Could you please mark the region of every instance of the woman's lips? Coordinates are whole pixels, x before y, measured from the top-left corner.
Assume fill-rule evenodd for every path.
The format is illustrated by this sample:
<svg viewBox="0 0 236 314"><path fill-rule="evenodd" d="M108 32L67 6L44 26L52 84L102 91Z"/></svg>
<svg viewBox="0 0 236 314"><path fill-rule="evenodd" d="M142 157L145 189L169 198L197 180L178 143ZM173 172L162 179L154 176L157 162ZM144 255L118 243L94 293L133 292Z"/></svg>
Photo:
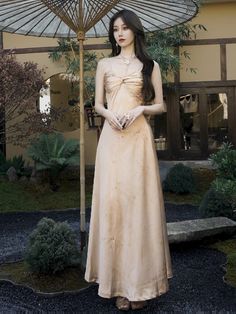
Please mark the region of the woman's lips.
<svg viewBox="0 0 236 314"><path fill-rule="evenodd" d="M125 39L119 39L119 42L121 42L125 41Z"/></svg>

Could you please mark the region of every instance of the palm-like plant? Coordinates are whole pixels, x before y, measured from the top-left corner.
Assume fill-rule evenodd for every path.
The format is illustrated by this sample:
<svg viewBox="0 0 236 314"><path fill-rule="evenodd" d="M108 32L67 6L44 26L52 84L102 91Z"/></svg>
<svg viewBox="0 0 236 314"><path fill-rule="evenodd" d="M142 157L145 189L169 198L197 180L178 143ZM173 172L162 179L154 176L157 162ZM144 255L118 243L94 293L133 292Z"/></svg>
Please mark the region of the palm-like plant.
<svg viewBox="0 0 236 314"><path fill-rule="evenodd" d="M41 134L38 138L33 141L27 151L28 155L36 162L36 170L41 171L45 170L48 171L49 178L49 182L55 191L58 187L56 183L56 179L58 179L60 172L68 166L79 165L79 141L75 139L64 139L63 135L58 132L47 134Z"/></svg>

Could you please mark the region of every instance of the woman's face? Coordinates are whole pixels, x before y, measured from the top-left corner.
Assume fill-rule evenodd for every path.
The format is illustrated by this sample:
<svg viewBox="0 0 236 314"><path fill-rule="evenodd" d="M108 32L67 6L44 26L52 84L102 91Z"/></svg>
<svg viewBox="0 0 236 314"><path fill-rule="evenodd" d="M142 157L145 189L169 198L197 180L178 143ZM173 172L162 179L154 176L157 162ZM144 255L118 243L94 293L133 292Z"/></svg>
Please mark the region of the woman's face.
<svg viewBox="0 0 236 314"><path fill-rule="evenodd" d="M117 43L120 47L126 47L133 44L135 36L132 30L128 28L121 18L119 17L114 21L113 30L114 37Z"/></svg>

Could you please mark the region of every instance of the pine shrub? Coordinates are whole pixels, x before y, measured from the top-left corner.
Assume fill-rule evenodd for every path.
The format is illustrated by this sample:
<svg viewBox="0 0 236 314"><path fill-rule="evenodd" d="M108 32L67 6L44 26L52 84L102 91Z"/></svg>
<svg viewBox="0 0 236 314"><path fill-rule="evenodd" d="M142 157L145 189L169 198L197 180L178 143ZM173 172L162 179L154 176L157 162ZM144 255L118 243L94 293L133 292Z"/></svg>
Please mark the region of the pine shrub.
<svg viewBox="0 0 236 314"><path fill-rule="evenodd" d="M236 211L236 180L232 180L221 178L216 178L212 183L211 185L214 189L215 191L224 195L229 201L232 205L233 209L235 209Z"/></svg>
<svg viewBox="0 0 236 314"><path fill-rule="evenodd" d="M216 167L217 178L211 183L211 186L204 196L202 201L199 207L199 211L202 216L205 217L224 216L229 218L233 218L236 207L236 150L234 149L232 144L228 142L224 142L219 150L215 153L210 155L209 159L214 167L215 165Z"/></svg>
<svg viewBox="0 0 236 314"><path fill-rule="evenodd" d="M236 149L234 149L232 144L229 142L224 142L221 147L217 152L210 155L209 159L212 163L213 166L216 166L217 170L217 176L223 178L231 180L236 180Z"/></svg>
<svg viewBox="0 0 236 314"><path fill-rule="evenodd" d="M195 179L194 177L192 168L186 166L182 163L179 163L170 168L165 180L163 182L163 187L164 191L168 191L173 192L177 194L191 193L195 191L196 187Z"/></svg>
<svg viewBox="0 0 236 314"><path fill-rule="evenodd" d="M31 233L25 255L25 260L29 268L32 272L41 273L53 274L63 270L67 267L77 265L79 264L80 260L79 252L77 246L75 233L71 229L67 222L55 222L54 220L47 218L42 218L39 222L36 229Z"/></svg>
<svg viewBox="0 0 236 314"><path fill-rule="evenodd" d="M232 203L228 197L225 194L215 190L212 186L205 194L201 202L199 207L199 211L200 215L204 218L221 216L231 218L233 217L233 207Z"/></svg>

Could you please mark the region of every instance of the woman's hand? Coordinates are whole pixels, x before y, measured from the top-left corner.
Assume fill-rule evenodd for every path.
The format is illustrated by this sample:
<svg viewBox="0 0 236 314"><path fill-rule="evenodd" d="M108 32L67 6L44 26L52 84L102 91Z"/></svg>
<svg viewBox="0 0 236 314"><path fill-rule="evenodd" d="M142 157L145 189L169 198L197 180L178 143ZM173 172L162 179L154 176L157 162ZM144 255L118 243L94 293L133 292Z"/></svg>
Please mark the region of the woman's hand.
<svg viewBox="0 0 236 314"><path fill-rule="evenodd" d="M110 110L106 110L106 113L104 115L106 119L112 128L118 130L122 130L123 128L123 127L120 121L119 116L119 115L114 112Z"/></svg>
<svg viewBox="0 0 236 314"><path fill-rule="evenodd" d="M140 105L140 106L133 108L135 109L130 110L124 114L120 120L120 122L123 126L123 128L126 128L130 126L139 116L143 114L144 110L144 106Z"/></svg>

